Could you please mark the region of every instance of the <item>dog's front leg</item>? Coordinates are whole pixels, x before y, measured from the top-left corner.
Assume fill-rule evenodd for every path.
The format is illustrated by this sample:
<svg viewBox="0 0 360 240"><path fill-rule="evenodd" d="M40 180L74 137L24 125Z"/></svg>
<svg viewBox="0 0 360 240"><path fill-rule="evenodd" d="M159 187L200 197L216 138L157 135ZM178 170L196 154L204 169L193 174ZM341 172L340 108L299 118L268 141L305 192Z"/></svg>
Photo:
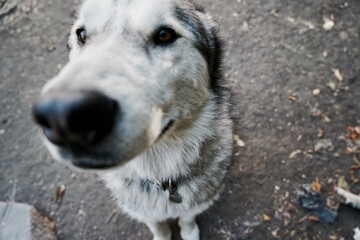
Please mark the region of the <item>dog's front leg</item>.
<svg viewBox="0 0 360 240"><path fill-rule="evenodd" d="M186 215L179 218L179 224L181 231L181 236L183 239L184 240L199 240L200 238L200 232L196 222L195 219L196 216L190 215Z"/></svg>
<svg viewBox="0 0 360 240"><path fill-rule="evenodd" d="M146 224L152 233L154 237L153 236L153 240L171 240L171 231L169 225L165 222L146 222Z"/></svg>

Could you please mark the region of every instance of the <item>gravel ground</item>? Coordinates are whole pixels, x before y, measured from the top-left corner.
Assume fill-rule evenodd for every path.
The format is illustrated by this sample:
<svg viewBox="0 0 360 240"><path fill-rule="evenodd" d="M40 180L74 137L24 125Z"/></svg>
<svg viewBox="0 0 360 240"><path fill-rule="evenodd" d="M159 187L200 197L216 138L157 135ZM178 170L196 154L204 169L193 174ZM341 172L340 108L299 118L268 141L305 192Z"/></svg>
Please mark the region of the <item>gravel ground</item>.
<svg viewBox="0 0 360 240"><path fill-rule="evenodd" d="M234 93L234 114L238 139L228 187L215 206L198 218L204 239L317 239L322 240L352 239L353 229L360 226L360 211L343 205L331 204L338 212L338 220L331 224L318 219L300 206L297 197L297 190L300 185L313 183L314 188L321 186L321 193L330 200L334 198L334 186L338 185L338 179L345 179L349 190L356 194L360 193L359 177L360 141L355 127L360 125L360 8L360 2L356 0L308 0L296 1L274 0L235 0L211 1L199 0L220 23L222 35L227 44L225 72ZM56 222L58 239L152 239L145 226L130 220L117 209L106 190L93 174L74 172L54 162L44 148L31 120L30 109L44 83L58 72L67 59L66 37L75 12L74 1L15 0L0 0L0 170L0 201L17 201L31 204ZM55 189L62 184L67 187L61 203L55 202Z"/></svg>

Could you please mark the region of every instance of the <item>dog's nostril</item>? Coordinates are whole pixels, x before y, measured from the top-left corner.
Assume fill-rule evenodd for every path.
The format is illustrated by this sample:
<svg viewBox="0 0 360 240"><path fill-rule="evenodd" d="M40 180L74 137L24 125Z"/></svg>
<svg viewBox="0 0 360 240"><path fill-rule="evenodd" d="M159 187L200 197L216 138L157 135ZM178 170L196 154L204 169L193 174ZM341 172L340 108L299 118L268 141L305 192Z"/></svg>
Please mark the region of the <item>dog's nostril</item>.
<svg viewBox="0 0 360 240"><path fill-rule="evenodd" d="M43 104L36 104L33 108L33 117L36 123L38 123L41 127L46 128L51 128L49 117L46 108Z"/></svg>
<svg viewBox="0 0 360 240"><path fill-rule="evenodd" d="M110 132L113 128L119 111L119 107L116 101L97 91L83 91L79 92L54 93L49 96L45 96L39 103L34 106L33 111L34 119L42 128L45 136L52 142L57 145L69 145L74 144L89 145L93 145L104 139Z"/></svg>
<svg viewBox="0 0 360 240"><path fill-rule="evenodd" d="M49 122L48 121L45 116L39 115L35 115L35 118L36 120L42 127L49 128L51 127Z"/></svg>
<svg viewBox="0 0 360 240"><path fill-rule="evenodd" d="M64 138L60 132L58 130L44 127L43 130L44 135L45 135L48 140L56 145L60 146L64 146L66 144Z"/></svg>
<svg viewBox="0 0 360 240"><path fill-rule="evenodd" d="M57 145L61 146L65 144L64 139L57 124L56 119L57 114L56 111L56 102L52 100L42 100L44 101L39 101L35 106L34 104L32 111L33 117L36 123L41 127L44 134L47 139L53 143Z"/></svg>
<svg viewBox="0 0 360 240"><path fill-rule="evenodd" d="M68 126L68 130L71 134L73 138L87 144L94 144L98 142L104 138L112 129L115 122L118 111L118 105L115 100L113 100L102 94L99 92L94 91L87 93L85 97L77 103L73 105L71 110L68 112L67 121Z"/></svg>

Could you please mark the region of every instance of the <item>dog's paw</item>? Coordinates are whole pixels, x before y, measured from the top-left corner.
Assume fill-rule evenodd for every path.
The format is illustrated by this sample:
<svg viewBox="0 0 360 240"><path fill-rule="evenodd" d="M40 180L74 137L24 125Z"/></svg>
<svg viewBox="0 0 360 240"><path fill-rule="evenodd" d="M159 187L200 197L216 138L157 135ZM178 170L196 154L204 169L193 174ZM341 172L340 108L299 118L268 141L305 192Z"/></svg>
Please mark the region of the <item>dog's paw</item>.
<svg viewBox="0 0 360 240"><path fill-rule="evenodd" d="M195 224L190 227L192 228L188 227L182 227L181 230L181 236L183 240L199 240L200 238L200 232L198 227L197 224Z"/></svg>
<svg viewBox="0 0 360 240"><path fill-rule="evenodd" d="M154 235L153 240L171 240L171 234L169 236L163 237L155 236Z"/></svg>

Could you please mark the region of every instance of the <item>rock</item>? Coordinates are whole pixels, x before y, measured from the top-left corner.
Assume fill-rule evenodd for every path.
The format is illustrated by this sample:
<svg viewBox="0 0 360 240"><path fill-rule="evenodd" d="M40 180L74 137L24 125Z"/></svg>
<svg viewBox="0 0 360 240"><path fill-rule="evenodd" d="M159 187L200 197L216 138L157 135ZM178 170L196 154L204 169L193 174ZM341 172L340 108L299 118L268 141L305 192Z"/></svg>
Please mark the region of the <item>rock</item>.
<svg viewBox="0 0 360 240"><path fill-rule="evenodd" d="M332 140L327 139L323 139L319 141L315 144L314 149L315 152L320 152L318 151L325 150L332 151L333 149L333 145L331 141Z"/></svg>
<svg viewBox="0 0 360 240"><path fill-rule="evenodd" d="M0 202L0 216L2 216L0 219L0 239L13 240L19 239L24 240L40 239L45 240L56 240L55 227L54 223L48 218L42 215L33 207L29 205L24 204L12 203L8 203Z"/></svg>

